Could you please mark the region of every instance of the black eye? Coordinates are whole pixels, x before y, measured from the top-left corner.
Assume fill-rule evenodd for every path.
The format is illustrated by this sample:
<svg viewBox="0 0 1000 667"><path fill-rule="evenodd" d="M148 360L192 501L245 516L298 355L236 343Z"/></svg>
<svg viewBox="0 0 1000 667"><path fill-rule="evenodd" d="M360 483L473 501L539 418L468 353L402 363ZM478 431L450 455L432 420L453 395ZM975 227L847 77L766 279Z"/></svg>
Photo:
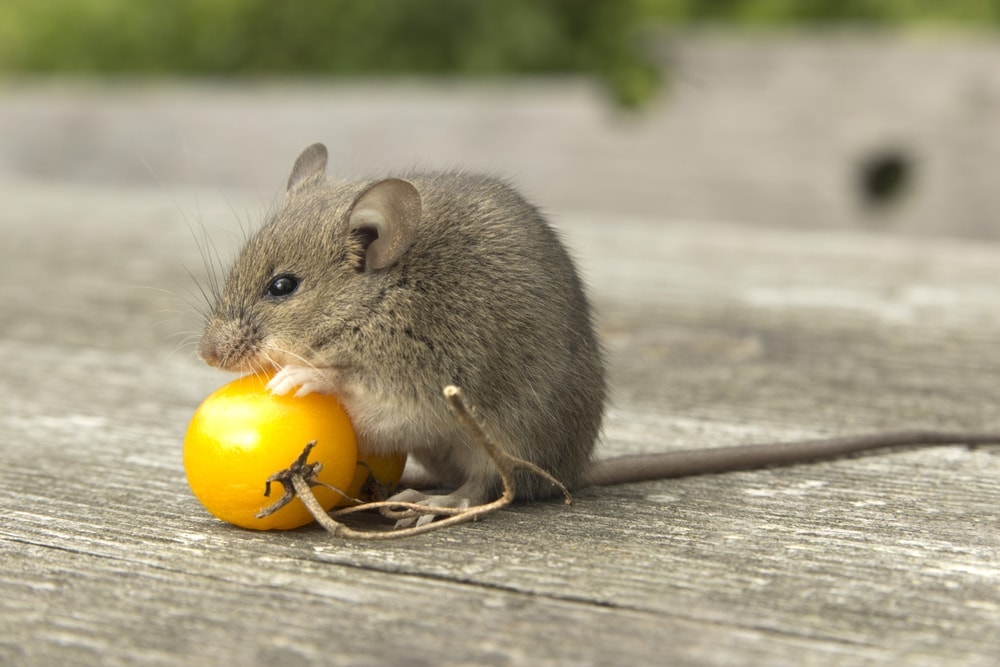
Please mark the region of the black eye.
<svg viewBox="0 0 1000 667"><path fill-rule="evenodd" d="M280 275L273 278L266 287L266 294L271 297L284 297L293 293L297 288L299 284L299 280L295 276L289 275Z"/></svg>

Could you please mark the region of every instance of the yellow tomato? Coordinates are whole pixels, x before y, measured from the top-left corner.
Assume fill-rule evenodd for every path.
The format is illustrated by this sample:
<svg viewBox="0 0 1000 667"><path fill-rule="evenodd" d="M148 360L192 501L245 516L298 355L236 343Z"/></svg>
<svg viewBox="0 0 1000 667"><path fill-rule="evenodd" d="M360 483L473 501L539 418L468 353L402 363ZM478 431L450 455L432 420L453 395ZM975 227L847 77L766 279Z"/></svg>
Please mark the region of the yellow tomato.
<svg viewBox="0 0 1000 667"><path fill-rule="evenodd" d="M290 466L310 441L317 441L306 462L322 462L318 479L353 496L358 492L354 487L358 461L355 435L347 414L333 396L314 394L301 397L272 395L266 388L269 376L249 375L235 380L215 391L198 407L189 425L184 442L184 464L189 484L195 496L215 517L245 528L258 529L292 529L314 520L298 498L268 517L257 519L255 514L281 497L284 490L281 484L273 484L269 498L263 495L266 480L273 474ZM312 491L325 510L346 502L338 493L321 486L315 486Z"/></svg>

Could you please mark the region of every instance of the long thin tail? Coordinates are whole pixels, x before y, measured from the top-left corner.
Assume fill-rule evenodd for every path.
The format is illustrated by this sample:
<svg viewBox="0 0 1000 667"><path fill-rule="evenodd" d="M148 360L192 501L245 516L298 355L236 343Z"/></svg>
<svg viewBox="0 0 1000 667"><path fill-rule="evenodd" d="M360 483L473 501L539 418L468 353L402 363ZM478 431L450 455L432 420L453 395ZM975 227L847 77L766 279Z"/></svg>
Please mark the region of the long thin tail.
<svg viewBox="0 0 1000 667"><path fill-rule="evenodd" d="M625 456L595 461L585 477L583 486L602 486L788 465L844 456L856 453L886 448L926 446L1000 444L1000 433L913 432L880 433L791 442L742 445Z"/></svg>

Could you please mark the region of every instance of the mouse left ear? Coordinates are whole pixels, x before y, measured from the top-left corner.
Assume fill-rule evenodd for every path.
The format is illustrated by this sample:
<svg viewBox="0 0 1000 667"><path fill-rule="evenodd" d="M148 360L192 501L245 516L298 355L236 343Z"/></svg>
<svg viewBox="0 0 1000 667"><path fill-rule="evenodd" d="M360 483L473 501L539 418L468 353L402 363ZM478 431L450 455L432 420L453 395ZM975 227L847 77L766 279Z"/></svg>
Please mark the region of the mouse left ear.
<svg viewBox="0 0 1000 667"><path fill-rule="evenodd" d="M325 174L328 158L328 151L323 143L315 143L306 148L297 158L288 181L286 193L290 194L321 183L325 180Z"/></svg>
<svg viewBox="0 0 1000 667"><path fill-rule="evenodd" d="M349 232L360 241L363 258L362 270L378 270L386 268L396 263L413 242L422 211L421 197L416 189L410 182L394 177L376 183L359 195L352 206L348 221Z"/></svg>

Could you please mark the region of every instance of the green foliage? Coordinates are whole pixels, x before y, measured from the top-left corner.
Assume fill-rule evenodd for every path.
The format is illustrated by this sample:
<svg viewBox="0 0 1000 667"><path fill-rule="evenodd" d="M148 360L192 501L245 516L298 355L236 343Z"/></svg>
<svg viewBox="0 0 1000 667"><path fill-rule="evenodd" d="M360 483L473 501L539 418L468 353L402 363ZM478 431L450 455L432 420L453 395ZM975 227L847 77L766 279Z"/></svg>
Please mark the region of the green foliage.
<svg viewBox="0 0 1000 667"><path fill-rule="evenodd" d="M921 24L932 24L958 26L994 27L1000 24L1000 0L641 0L641 11L647 18L674 23L732 23L743 26L825 25L838 23L895 26Z"/></svg>
<svg viewBox="0 0 1000 667"><path fill-rule="evenodd" d="M642 50L642 30L652 25L706 23L768 26L841 22L893 25L934 22L955 25L994 26L1000 24L1000 0L599 0L0 0L0 72L49 72L239 76L302 74L338 76L347 75L442 73L477 76L528 73L582 73L600 76L622 105L635 106L650 98L657 88L659 71Z"/></svg>
<svg viewBox="0 0 1000 667"><path fill-rule="evenodd" d="M268 75L295 73L334 75L432 73L478 74L580 72L600 74L623 104L637 104L653 93L656 70L641 54L636 37L640 17L636 0L156 0L0 0L0 70L24 72L73 72L153 74Z"/></svg>

